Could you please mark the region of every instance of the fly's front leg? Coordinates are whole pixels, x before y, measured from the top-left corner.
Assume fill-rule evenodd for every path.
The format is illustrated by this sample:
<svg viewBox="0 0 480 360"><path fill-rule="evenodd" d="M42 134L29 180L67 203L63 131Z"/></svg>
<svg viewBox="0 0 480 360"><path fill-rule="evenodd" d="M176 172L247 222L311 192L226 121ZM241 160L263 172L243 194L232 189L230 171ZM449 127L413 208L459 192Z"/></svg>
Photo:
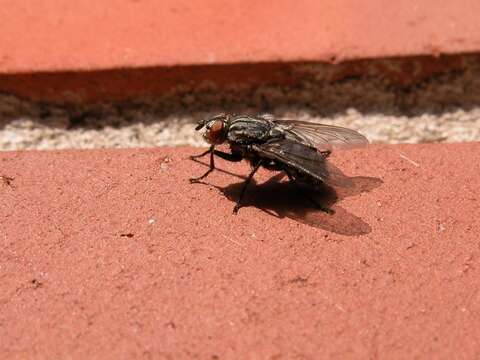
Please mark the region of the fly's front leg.
<svg viewBox="0 0 480 360"><path fill-rule="evenodd" d="M190 156L190 159L195 159L200 158L212 152L214 147L213 146L209 146L211 147L204 152L200 154L196 155L194 155Z"/></svg>
<svg viewBox="0 0 480 360"><path fill-rule="evenodd" d="M238 200L237 203L234 208L233 211L234 214L237 214L239 209L240 209L242 200L245 194L246 190L252 179L254 175L262 164L262 163L261 159L255 166L245 181Z"/></svg>
<svg viewBox="0 0 480 360"><path fill-rule="evenodd" d="M209 153L210 153L210 164L209 168L202 176L195 178L190 178L190 183L197 183L199 182L207 176L215 169L214 158L214 146L212 145L207 151L199 155L194 156L190 157L193 159L204 156L205 155Z"/></svg>
<svg viewBox="0 0 480 360"><path fill-rule="evenodd" d="M217 156L225 160L233 162L238 162L242 160L242 155L237 153L228 153L216 150L215 150L213 144L206 153L205 152L199 155L194 156L190 157L195 160L195 158L203 156L210 153L210 165L209 170L201 176L196 178L191 178L190 181L192 183L198 183L212 172L215 168L214 160L214 156Z"/></svg>

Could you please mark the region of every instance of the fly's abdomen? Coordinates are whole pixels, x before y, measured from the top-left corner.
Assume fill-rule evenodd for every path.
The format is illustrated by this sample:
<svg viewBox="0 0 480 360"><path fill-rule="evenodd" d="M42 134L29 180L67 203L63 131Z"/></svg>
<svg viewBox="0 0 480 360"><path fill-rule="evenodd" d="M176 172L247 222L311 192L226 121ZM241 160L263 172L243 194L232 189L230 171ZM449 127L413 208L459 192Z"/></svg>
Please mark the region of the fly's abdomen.
<svg viewBox="0 0 480 360"><path fill-rule="evenodd" d="M323 183L324 182L304 172L299 169L291 167L287 167L286 171L300 184L306 187L315 187Z"/></svg>
<svg viewBox="0 0 480 360"><path fill-rule="evenodd" d="M228 129L228 133L227 138L229 142L242 144L246 144L261 143L266 141L269 137L270 131L272 127L270 123L264 119L260 119L242 116L240 117L236 117L231 120Z"/></svg>

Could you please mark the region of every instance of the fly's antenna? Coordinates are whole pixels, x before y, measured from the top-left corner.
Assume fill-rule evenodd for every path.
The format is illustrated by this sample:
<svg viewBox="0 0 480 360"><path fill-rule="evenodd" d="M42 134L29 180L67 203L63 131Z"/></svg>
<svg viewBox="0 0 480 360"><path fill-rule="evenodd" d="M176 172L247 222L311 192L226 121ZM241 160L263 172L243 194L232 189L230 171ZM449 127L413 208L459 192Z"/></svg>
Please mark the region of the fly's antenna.
<svg viewBox="0 0 480 360"><path fill-rule="evenodd" d="M207 120L203 119L198 122L196 127L195 128L196 132L197 131L203 128L204 127Z"/></svg>

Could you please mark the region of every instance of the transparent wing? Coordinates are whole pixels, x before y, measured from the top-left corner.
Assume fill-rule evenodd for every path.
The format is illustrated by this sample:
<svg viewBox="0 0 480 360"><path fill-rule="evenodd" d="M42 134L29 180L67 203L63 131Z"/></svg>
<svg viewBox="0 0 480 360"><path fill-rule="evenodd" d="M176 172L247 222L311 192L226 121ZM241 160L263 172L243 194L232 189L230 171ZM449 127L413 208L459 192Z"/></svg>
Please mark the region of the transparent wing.
<svg viewBox="0 0 480 360"><path fill-rule="evenodd" d="M355 148L364 146L368 144L368 139L356 131L338 126L329 125L306 121L293 120L271 119L271 120L284 131L288 138L305 143L320 150L345 149Z"/></svg>
<svg viewBox="0 0 480 360"><path fill-rule="evenodd" d="M337 168L330 163L315 149L297 142L288 140L282 140L258 145L253 145L254 150L263 156L270 159L279 161L305 173L317 179L322 181L328 185L344 187L351 187L353 184L350 178L345 175Z"/></svg>

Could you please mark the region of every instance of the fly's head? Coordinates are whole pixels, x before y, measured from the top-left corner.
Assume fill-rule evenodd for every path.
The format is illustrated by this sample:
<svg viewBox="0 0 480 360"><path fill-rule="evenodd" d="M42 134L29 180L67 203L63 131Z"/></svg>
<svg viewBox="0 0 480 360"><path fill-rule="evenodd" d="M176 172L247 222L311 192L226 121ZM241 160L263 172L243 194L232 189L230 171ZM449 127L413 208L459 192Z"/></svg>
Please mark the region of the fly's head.
<svg viewBox="0 0 480 360"><path fill-rule="evenodd" d="M200 121L195 129L197 131L205 127L205 131L203 134L204 139L210 144L214 145L218 145L223 143L226 141L228 129L228 121L231 115L225 114L220 114L211 117L207 119Z"/></svg>

